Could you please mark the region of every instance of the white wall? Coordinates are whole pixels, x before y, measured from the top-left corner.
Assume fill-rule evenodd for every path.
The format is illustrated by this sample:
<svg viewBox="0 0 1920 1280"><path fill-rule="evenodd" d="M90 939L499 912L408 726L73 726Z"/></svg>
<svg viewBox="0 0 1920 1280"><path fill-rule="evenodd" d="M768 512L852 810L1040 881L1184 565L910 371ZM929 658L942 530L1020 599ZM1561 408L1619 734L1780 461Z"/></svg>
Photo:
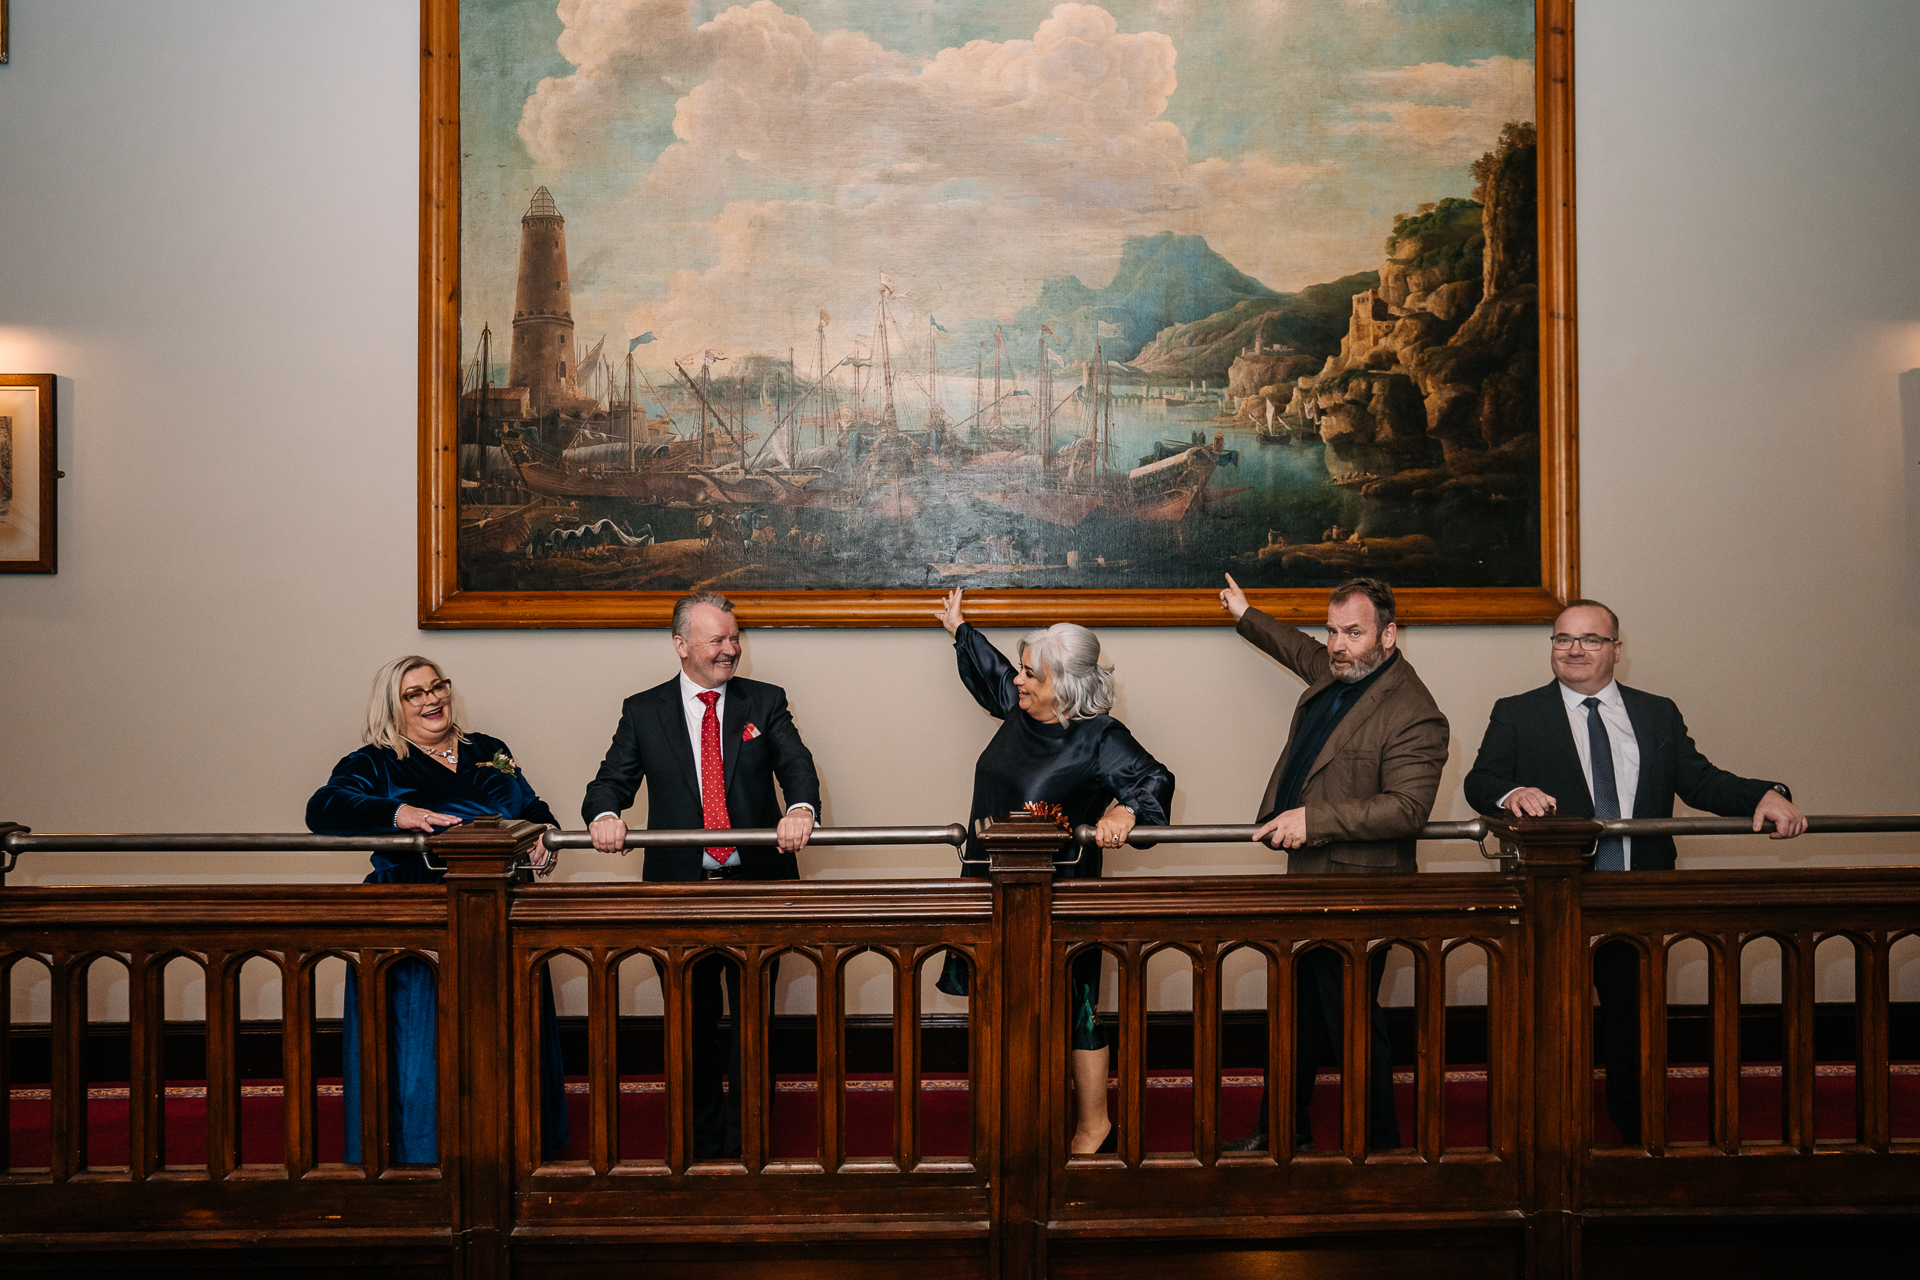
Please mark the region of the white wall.
<svg viewBox="0 0 1920 1280"><path fill-rule="evenodd" d="M0 816L43 830L299 830L305 798L355 739L370 672L398 652L426 651L457 676L480 726L507 739L553 807L572 823L623 696L672 672L666 638L650 631L419 633L414 624L418 4L413 0L13 0L13 57L0 82L0 368L60 374L60 574L0 579ZM1920 391L1902 421L1899 377L1920 366L1919 209L1920 9L1907 0L1612 2L1581 7L1577 35L1583 586L1624 615L1631 682L1678 698L1703 749L1728 768L1788 780L1814 812L1920 810L1920 675L1911 659L1920 571ZM951 821L965 817L973 761L992 727L959 689L943 634L929 630L750 632L748 674L786 685L824 777L831 824ZM1281 743L1297 683L1225 630L1109 630L1125 694L1118 712L1181 778L1175 821L1247 821ZM1410 631L1404 644L1455 726L1438 817L1469 817L1459 786L1493 699L1545 679L1544 627ZM340 857L34 860L13 883L360 878L365 864ZM1912 858L1914 842L1891 838L1687 841L1683 865L1836 865ZM1273 858L1251 849L1164 848L1110 858L1116 873L1272 870ZM807 854L813 876L948 875L950 854L891 850ZM638 868L613 857L571 856L564 876L626 878ZM1424 849L1428 870L1477 871L1470 846Z"/></svg>

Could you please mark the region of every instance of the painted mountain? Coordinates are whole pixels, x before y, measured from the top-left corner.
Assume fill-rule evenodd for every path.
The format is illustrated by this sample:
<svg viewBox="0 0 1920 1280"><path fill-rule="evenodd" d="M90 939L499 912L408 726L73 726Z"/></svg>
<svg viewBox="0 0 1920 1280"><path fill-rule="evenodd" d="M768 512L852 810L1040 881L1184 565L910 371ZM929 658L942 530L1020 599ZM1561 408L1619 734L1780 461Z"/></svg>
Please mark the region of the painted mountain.
<svg viewBox="0 0 1920 1280"><path fill-rule="evenodd" d="M1062 336L1068 360L1091 360L1100 323L1110 326L1100 341L1103 358L1128 361L1166 327L1198 321L1249 300L1269 300L1283 296L1240 270L1209 247L1204 237L1163 234L1130 237L1124 242L1120 264L1111 283L1095 290L1073 275L1046 279L1035 302L1014 315L1003 328L1010 342L1016 332L1024 343L1043 323ZM961 351L969 341L992 341L993 321L982 321L955 328Z"/></svg>

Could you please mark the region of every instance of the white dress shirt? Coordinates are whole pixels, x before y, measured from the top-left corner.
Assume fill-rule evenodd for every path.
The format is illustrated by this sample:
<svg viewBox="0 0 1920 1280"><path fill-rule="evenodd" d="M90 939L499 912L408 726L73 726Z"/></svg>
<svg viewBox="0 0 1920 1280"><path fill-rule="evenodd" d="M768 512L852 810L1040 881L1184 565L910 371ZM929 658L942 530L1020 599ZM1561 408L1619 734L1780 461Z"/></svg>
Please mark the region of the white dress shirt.
<svg viewBox="0 0 1920 1280"><path fill-rule="evenodd" d="M1606 729L1613 761L1618 803L1622 818L1632 818L1636 799L1640 754L1636 737L1617 682L1611 682L1595 695L1583 694L1562 683L1558 685L1569 721L1569 726L1582 771L1591 798L1594 788L1588 708L1583 704L1588 695L1599 698L1598 712ZM1630 838L1622 838L1625 869L1632 869L1632 842ZM1503 808L1514 793L1524 788L1516 788L1499 802Z"/></svg>
<svg viewBox="0 0 1920 1280"><path fill-rule="evenodd" d="M702 736L707 707L700 695L714 691L720 695L713 705L716 723L725 726L726 684L710 691L698 685L683 670L677 679L696 777L696 789L704 797L704 780L701 776L703 749ZM721 866L711 855L703 852L703 867L709 871ZM804 802L794 802L787 809L804 808L813 813L813 806ZM595 816L594 820L619 814L609 811Z"/></svg>

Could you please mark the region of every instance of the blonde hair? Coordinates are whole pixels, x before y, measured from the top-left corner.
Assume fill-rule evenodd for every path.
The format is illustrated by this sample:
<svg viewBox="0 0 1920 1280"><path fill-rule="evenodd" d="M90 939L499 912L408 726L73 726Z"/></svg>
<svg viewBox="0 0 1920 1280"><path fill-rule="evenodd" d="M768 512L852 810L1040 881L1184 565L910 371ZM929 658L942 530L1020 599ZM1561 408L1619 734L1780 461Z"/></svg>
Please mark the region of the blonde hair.
<svg viewBox="0 0 1920 1280"><path fill-rule="evenodd" d="M1113 669L1099 665L1101 646L1096 634L1079 624L1062 623L1029 632L1021 641L1029 662L1046 670L1053 684L1054 713L1062 723L1104 715L1110 711L1116 694Z"/></svg>
<svg viewBox="0 0 1920 1280"><path fill-rule="evenodd" d="M362 742L388 748L401 760L408 755L409 743L403 734L404 714L401 692L405 677L411 671L421 668L433 670L437 681L447 678L437 663L421 655L406 655L384 665L375 673L366 713ZM463 744L468 741L464 728L465 708L457 690L450 690L449 711L455 740Z"/></svg>

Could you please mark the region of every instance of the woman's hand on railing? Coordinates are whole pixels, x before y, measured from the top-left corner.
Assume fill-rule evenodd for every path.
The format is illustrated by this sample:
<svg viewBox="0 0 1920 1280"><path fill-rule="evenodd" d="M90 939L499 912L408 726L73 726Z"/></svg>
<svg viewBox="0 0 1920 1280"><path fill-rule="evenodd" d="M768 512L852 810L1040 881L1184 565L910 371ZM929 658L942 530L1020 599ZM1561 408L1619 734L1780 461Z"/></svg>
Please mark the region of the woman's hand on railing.
<svg viewBox="0 0 1920 1280"><path fill-rule="evenodd" d="M1100 819L1095 829L1097 844L1106 847L1118 847L1124 843L1136 825L1136 817L1131 809L1115 802Z"/></svg>
<svg viewBox="0 0 1920 1280"><path fill-rule="evenodd" d="M402 803L397 809L392 822L397 829L420 831L430 835L435 834L443 828L459 825L465 820L459 817Z"/></svg>
<svg viewBox="0 0 1920 1280"><path fill-rule="evenodd" d="M534 873L537 878L544 879L550 877L557 867L559 852L545 844L543 840L537 840L526 850L527 865ZM560 828L549 823L548 830L552 832L558 832Z"/></svg>

